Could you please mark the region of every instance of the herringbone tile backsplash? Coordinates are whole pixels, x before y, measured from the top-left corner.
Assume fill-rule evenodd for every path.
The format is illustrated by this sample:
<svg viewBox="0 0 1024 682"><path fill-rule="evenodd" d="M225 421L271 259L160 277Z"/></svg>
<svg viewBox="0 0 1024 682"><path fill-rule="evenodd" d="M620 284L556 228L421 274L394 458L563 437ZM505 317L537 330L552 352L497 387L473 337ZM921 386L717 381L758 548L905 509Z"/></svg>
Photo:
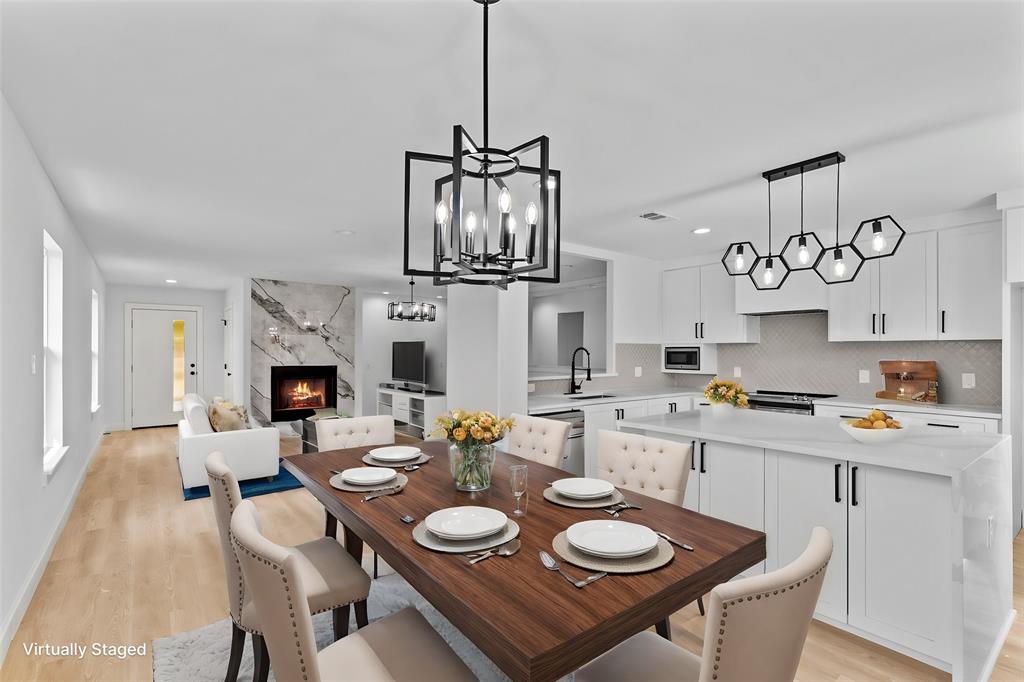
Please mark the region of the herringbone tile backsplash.
<svg viewBox="0 0 1024 682"><path fill-rule="evenodd" d="M751 344L719 344L718 349L719 376L732 379L734 366L742 368L740 380L748 390L761 389L835 394L854 399L873 399L876 392L884 387L883 377L878 373L878 361L883 360L935 360L939 368L939 398L942 403L995 406L1001 403L1001 341L831 342L827 341L827 313L813 313L761 317L761 343ZM616 344L617 377L599 378L584 385L584 390L593 391L621 388L650 388L673 387L701 389L710 377L701 375L667 375L660 372L660 346L655 344ZM535 395L566 392L568 381L535 381ZM976 389L962 389L961 373L975 373ZM857 375L861 369L869 371L870 383L860 384ZM642 366L642 378L633 377L635 366Z"/></svg>

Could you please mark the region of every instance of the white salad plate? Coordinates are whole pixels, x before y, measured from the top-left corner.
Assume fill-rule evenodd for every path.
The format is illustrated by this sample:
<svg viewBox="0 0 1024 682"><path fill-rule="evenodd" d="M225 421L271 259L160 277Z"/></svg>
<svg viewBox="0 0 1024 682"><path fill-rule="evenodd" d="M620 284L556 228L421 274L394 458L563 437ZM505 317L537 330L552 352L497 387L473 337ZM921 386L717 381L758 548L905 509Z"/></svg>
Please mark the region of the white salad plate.
<svg viewBox="0 0 1024 682"><path fill-rule="evenodd" d="M397 477L396 471L390 468L374 467L358 467L344 470L341 473L342 480L347 483L355 485L371 485L380 484L391 480Z"/></svg>
<svg viewBox="0 0 1024 682"><path fill-rule="evenodd" d="M439 510L432 513L424 519L425 526L431 533L445 540L468 540L482 538L499 532L506 528L508 519L505 513L491 508L475 506L463 506Z"/></svg>
<svg viewBox="0 0 1024 682"><path fill-rule="evenodd" d="M613 520L591 520L574 524L567 529L566 537L570 545L582 552L603 558L627 558L641 555L655 548L658 542L658 537L650 528L637 524Z"/></svg>
<svg viewBox="0 0 1024 682"><path fill-rule="evenodd" d="M409 446L387 446L372 449L367 453L374 459L383 462L399 462L418 458L421 454L420 448Z"/></svg>
<svg viewBox="0 0 1024 682"><path fill-rule="evenodd" d="M600 479L579 477L581 478L566 478L557 480L551 483L551 487L560 495L568 498L584 500L601 498L611 495L615 488L611 483Z"/></svg>

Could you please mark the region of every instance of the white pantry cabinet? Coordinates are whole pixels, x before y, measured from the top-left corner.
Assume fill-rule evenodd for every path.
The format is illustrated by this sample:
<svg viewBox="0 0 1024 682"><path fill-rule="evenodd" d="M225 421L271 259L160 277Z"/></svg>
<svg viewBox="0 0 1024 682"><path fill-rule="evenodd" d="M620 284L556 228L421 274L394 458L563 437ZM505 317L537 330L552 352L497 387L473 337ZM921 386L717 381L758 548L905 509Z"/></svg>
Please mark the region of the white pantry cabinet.
<svg viewBox="0 0 1024 682"><path fill-rule="evenodd" d="M1001 313L1002 301L1002 235L999 223L988 223L943 230L938 233L938 293L939 327L938 338L962 340L981 339L999 339L1002 335Z"/></svg>
<svg viewBox="0 0 1024 682"><path fill-rule="evenodd" d="M936 315L937 285L936 264L936 232L925 232L906 235L894 256L866 261L854 281L829 286L829 341L902 340L924 340L937 338Z"/></svg>
<svg viewBox="0 0 1024 682"><path fill-rule="evenodd" d="M816 614L844 624L847 620L847 475L848 465L847 461L766 450L766 510L773 517L766 520L769 570L774 570L795 560L805 549L812 530L816 525L829 529L833 539L833 552L816 609Z"/></svg>
<svg viewBox="0 0 1024 682"><path fill-rule="evenodd" d="M736 312L736 296L734 279L726 273L722 265L717 263L665 271L662 280L662 317L663 343L670 345L697 343L742 343L759 341L760 322L758 318L741 315Z"/></svg>
<svg viewBox="0 0 1024 682"><path fill-rule="evenodd" d="M765 531L765 454L764 449L720 442L698 441L696 445L696 472L691 472L686 489L699 484L699 513L761 531ZM765 563L761 562L741 573L746 576L764 573Z"/></svg>
<svg viewBox="0 0 1024 682"><path fill-rule="evenodd" d="M849 624L938 659L947 661L951 645L952 587L950 558L953 554L951 528L953 524L950 483L948 478L875 466L851 463L849 470Z"/></svg>

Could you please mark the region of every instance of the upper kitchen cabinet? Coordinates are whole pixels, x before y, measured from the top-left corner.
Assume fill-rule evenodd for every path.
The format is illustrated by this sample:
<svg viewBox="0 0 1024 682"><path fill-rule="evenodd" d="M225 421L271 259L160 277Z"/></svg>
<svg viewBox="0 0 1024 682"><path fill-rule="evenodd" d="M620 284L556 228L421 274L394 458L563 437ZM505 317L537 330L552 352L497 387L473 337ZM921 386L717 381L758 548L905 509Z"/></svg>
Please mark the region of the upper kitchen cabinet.
<svg viewBox="0 0 1024 682"><path fill-rule="evenodd" d="M663 343L670 344L701 343L705 344L722 343L742 343L759 341L759 319L736 313L736 296L734 279L725 272L720 263L704 265L665 271L662 280L662 317Z"/></svg>
<svg viewBox="0 0 1024 682"><path fill-rule="evenodd" d="M938 338L964 340L1001 338L1002 272L1001 229L999 223L988 223L943 230L938 233Z"/></svg>
<svg viewBox="0 0 1024 682"><path fill-rule="evenodd" d="M854 282L829 286L829 341L904 340L928 340L938 338L937 313L938 272L937 263L937 243L941 240L934 231L906 235L894 256L866 261Z"/></svg>
<svg viewBox="0 0 1024 682"><path fill-rule="evenodd" d="M749 277L734 277L736 304L736 312L742 314L761 314L823 310L828 308L828 288L812 270L792 271L783 286L773 290L757 290Z"/></svg>

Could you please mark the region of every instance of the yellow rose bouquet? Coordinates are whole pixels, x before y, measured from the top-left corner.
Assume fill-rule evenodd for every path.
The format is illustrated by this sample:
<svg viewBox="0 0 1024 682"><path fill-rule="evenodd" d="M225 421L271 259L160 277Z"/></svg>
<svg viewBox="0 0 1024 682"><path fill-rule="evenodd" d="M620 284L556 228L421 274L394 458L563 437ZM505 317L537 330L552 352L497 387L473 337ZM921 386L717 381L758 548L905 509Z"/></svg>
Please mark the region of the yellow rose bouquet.
<svg viewBox="0 0 1024 682"><path fill-rule="evenodd" d="M749 406L747 395L742 385L734 381L722 380L716 377L709 382L704 391L704 395L713 405L720 404L729 404L735 407L739 407L744 408Z"/></svg>
<svg viewBox="0 0 1024 682"><path fill-rule="evenodd" d="M502 439L515 423L511 418L501 419L487 411L472 412L457 409L436 419L437 428L430 435L447 439L450 443L449 451L451 472L459 490L474 491L487 489L490 485L494 459L494 443Z"/></svg>

